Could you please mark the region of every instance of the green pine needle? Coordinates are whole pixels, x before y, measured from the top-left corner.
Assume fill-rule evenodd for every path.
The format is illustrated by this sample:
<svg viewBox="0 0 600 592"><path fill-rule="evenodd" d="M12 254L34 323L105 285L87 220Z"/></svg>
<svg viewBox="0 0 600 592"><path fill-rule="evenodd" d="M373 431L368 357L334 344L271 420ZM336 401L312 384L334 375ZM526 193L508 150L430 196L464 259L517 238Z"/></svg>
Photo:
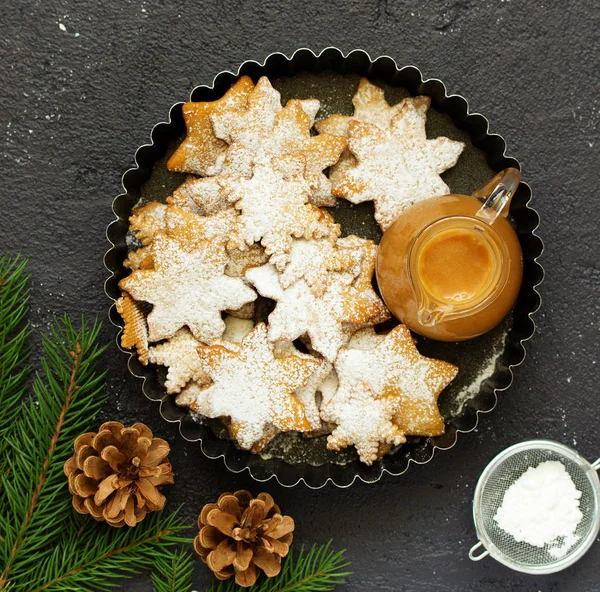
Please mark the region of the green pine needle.
<svg viewBox="0 0 600 592"><path fill-rule="evenodd" d="M154 592L188 592L191 588L191 583L193 567L192 555L184 549L172 554L170 561L165 558L159 558L154 563L155 570L151 575Z"/></svg>
<svg viewBox="0 0 600 592"><path fill-rule="evenodd" d="M23 592L101 590L111 590L119 579L150 569L155 561L175 565L177 545L191 542L180 534L185 527L176 514L153 513L134 528L115 529L74 512L63 469L64 462L73 454L73 441L80 434L97 428L96 419L105 397L102 393L103 374L96 371L105 347L98 346L99 322L89 325L82 319L79 329L66 317L55 319L48 335L42 336L43 358L28 395L28 326L26 322L29 289L24 259L1 257L0 262L0 430L0 549L0 591ZM184 581L180 569L176 581Z"/></svg>
<svg viewBox="0 0 600 592"><path fill-rule="evenodd" d="M35 584L29 584L26 589L30 592L88 590L110 591L116 587L118 580L131 577L156 566L173 563L178 555L174 550L176 545L191 542L179 534L187 527L178 516L177 511L167 516L163 511L148 516L134 528L115 529L105 524L95 524L88 516L76 517L73 525L79 525L79 529L70 529L61 536L54 551L39 564L36 571L41 572L42 578L35 574ZM173 590L177 592L190 589L188 584L187 588L164 588L160 590ZM182 581L182 575L178 572L176 582Z"/></svg>
<svg viewBox="0 0 600 592"><path fill-rule="evenodd" d="M284 563L281 573L273 578L264 578L258 581L254 586L244 589L250 592L329 592L337 586L345 584L347 578L352 573L344 570L350 565L344 558L344 550L336 552L330 549L332 541L320 546L313 545L307 552L303 546L295 558L292 548ZM213 585L207 592L240 592L241 588L232 580L226 580Z"/></svg>
<svg viewBox="0 0 600 592"><path fill-rule="evenodd" d="M67 317L56 318L48 335L41 337L44 355L29 394L29 326L27 322L29 288L25 259L0 257L0 432L0 592L71 592L85 590L111 591L118 581L154 567L157 571L151 575L155 592L186 592L190 591L193 566L191 554L179 545L192 542L181 534L186 527L176 512L166 516L163 512L151 514L135 527L116 529L74 513L62 466L73 453L73 441L80 434L97 428L95 421L105 397L102 393L103 374L96 369L105 348L98 346L99 322L89 325L83 320L77 329ZM252 592L328 592L345 583L348 575L343 551L335 552L330 549L331 542L305 551L303 547L296 558L291 550L279 575L272 579L263 578L248 590ZM209 592L239 592L240 588L231 580L211 586Z"/></svg>
<svg viewBox="0 0 600 592"><path fill-rule="evenodd" d="M89 327L83 322L80 329L76 329L67 317L55 320L48 336L42 336L44 358L41 363L42 371L36 375L33 385L33 395L22 401L18 408L18 417L5 437L9 470L0 475L0 489L2 489L6 511L0 515L0 531L3 535L0 550L0 586L3 580L13 581L37 565L40 555L70 519L71 513L69 495L65 487L63 464L72 453L72 442L96 417L105 398L101 393L103 374L96 373L96 366L105 348L96 345L100 324L96 323Z"/></svg>
<svg viewBox="0 0 600 592"><path fill-rule="evenodd" d="M30 353L28 342L30 331L27 321L29 294L29 278L25 273L26 261L20 257L12 258L5 255L0 258L0 408L2 412L0 416L0 473L4 473L7 467L7 449L6 436L13 426L20 412L20 404L26 393L30 372L29 361ZM3 493L0 488L0 504L3 505Z"/></svg>

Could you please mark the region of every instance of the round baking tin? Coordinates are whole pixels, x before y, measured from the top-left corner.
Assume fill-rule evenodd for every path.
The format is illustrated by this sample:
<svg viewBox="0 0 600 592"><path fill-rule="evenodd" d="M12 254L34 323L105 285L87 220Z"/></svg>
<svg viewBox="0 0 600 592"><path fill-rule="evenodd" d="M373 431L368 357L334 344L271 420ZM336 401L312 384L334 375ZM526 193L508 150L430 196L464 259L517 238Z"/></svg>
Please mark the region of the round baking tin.
<svg viewBox="0 0 600 592"><path fill-rule="evenodd" d="M509 388L513 379L513 369L525 360L525 343L535 332L533 316L542 302L537 289L543 278L543 269L537 261L544 247L536 232L539 222L539 214L529 206L532 189L523 181L512 201L510 213L524 253L524 276L521 291L511 315L503 350L496 359L493 374L481 383L477 393L468 400L458 415L446 420L446 434L435 438L416 438L369 467L355 459L345 465L330 463L316 465L303 462L292 464L278 458L267 459L239 449L231 440L219 438L209 426L194 420L188 409L177 406L161 384L156 367L141 365L134 351L122 350L129 355L128 368L133 375L143 380L142 389L147 398L160 403L160 412L165 421L178 422L181 435L189 442L199 442L203 454L212 459L221 458L228 469L235 473L247 470L256 481L266 481L274 477L282 486L290 487L302 483L311 488L320 488L330 482L339 487L348 487L358 479L369 483L378 481L384 473L402 475L412 463L425 465L438 449L447 450L455 444L459 432L468 433L476 428L480 414L492 411L497 403L497 394ZM505 155L506 143L500 135L489 133L489 122L483 115L470 112L467 100L456 94L449 95L443 83L436 79L424 79L419 69L413 66L399 67L391 57L383 56L373 59L362 49L345 54L337 48L327 48L317 54L308 49L299 49L290 58L278 52L270 55L261 63L246 60L235 73L226 70L215 77L211 86L198 86L191 92L191 101L209 101L219 98L239 76L248 75L256 81L260 76L289 77L302 73L354 74L382 81L393 87L402 87L412 95L424 94L432 97L432 107L449 116L455 126L468 134L473 145L483 153L489 167L496 172L508 167L521 168L517 160ZM105 292L112 302L108 317L120 330L116 338L119 347L123 322L114 304L120 293L118 282L129 273L123 264L129 250L126 242L131 211L140 199L140 189L150 177L156 163L164 157L169 144L186 132L181 110L183 102L171 106L168 121L156 124L151 133L151 143L140 146L135 154L135 167L126 171L122 178L124 192L113 200L113 209L116 219L107 227L107 237L112 246L103 258L110 275L105 284Z"/></svg>

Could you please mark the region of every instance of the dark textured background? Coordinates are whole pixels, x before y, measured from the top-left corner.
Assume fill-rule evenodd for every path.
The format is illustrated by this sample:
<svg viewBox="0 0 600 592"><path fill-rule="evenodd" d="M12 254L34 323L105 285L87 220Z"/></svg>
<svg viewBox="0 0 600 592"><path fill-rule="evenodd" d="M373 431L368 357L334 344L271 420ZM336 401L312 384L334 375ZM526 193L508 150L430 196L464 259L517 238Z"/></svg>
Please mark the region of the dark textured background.
<svg viewBox="0 0 600 592"><path fill-rule="evenodd" d="M346 51L358 47L421 67L425 76L438 77L490 119L492 129L506 137L510 154L520 160L542 219L540 233L547 245L542 261L547 272L537 334L528 345L528 357L516 373L515 383L476 432L461 437L455 448L398 478L385 478L375 485L356 484L348 490L283 489L272 483L258 485L244 475L231 475L219 461L209 461L159 417L157 406L142 397L139 382L128 374L125 357L113 345L105 358L109 367L107 417L129 422L141 419L171 442L178 481L168 492L170 506L181 504L190 520L222 491L241 487L272 492L285 511L297 518L297 542L323 542L333 537L336 547L345 547L355 572L346 590L567 591L599 590L600 546L596 545L578 564L559 575L532 577L516 574L489 559L473 564L466 556L475 538L471 517L471 499L476 479L488 460L508 445L533 437L548 437L575 446L592 461L600 454L598 431L598 327L599 265L597 196L600 102L598 97L599 7L595 1L450 0L425 2L363 0L228 2L89 0L7 0L0 11L1 251L21 252L30 258L33 277L32 320L36 328L45 329L54 311L105 317L109 304L103 292L105 239L112 198L120 191L120 174L132 164L135 147L147 141L152 124L165 118L171 104L186 97L195 84L210 82L216 73L277 50L289 54L302 45L317 49L333 44ZM201 591L210 580L206 568L198 563L194 584ZM139 580L122 588L133 591L149 589ZM103 338L113 340L116 331L107 321Z"/></svg>

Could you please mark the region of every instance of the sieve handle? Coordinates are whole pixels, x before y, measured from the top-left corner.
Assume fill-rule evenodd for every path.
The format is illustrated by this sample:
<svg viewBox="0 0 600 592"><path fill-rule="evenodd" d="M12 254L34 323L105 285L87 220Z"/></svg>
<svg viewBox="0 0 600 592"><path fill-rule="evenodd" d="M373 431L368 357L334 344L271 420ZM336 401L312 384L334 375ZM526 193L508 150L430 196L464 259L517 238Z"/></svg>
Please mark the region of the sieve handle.
<svg viewBox="0 0 600 592"><path fill-rule="evenodd" d="M600 458L599 458L591 465L592 469L597 470L595 471L600 471Z"/></svg>
<svg viewBox="0 0 600 592"><path fill-rule="evenodd" d="M479 554L475 556L475 551L479 548L483 546L483 542L480 541L474 545L469 551L468 555L471 560L474 561L479 561L488 555L489 555L489 551L485 550Z"/></svg>

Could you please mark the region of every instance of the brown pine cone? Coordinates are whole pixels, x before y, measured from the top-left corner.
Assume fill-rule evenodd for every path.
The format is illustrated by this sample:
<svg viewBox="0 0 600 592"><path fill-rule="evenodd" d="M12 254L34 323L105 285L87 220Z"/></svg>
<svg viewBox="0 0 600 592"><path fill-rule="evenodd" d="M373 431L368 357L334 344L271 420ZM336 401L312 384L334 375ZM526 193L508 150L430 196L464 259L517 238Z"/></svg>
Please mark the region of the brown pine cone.
<svg viewBox="0 0 600 592"><path fill-rule="evenodd" d="M144 518L147 513L162 509L166 499L160 492L164 485L173 483L172 467L167 458L171 448L165 440L153 437L151 430L141 422L127 428L118 422L112 421L101 425L98 433L91 432L80 435L74 442L75 454L64 464L64 471L68 479L69 490L73 496L73 505L76 511L82 514L89 514L98 521L105 521L113 527L134 526Z"/></svg>
<svg viewBox="0 0 600 592"><path fill-rule="evenodd" d="M198 520L200 531L194 540L194 548L218 579L225 580L235 575L235 580L238 585L248 587L254 584L258 575L257 568L263 571L267 577L273 577L279 574L281 569L281 558L286 556L293 538L294 520L289 516L282 516L279 508L268 493L261 493L254 500L250 492L241 490L233 494L223 493L216 504L207 504L203 509Z"/></svg>

